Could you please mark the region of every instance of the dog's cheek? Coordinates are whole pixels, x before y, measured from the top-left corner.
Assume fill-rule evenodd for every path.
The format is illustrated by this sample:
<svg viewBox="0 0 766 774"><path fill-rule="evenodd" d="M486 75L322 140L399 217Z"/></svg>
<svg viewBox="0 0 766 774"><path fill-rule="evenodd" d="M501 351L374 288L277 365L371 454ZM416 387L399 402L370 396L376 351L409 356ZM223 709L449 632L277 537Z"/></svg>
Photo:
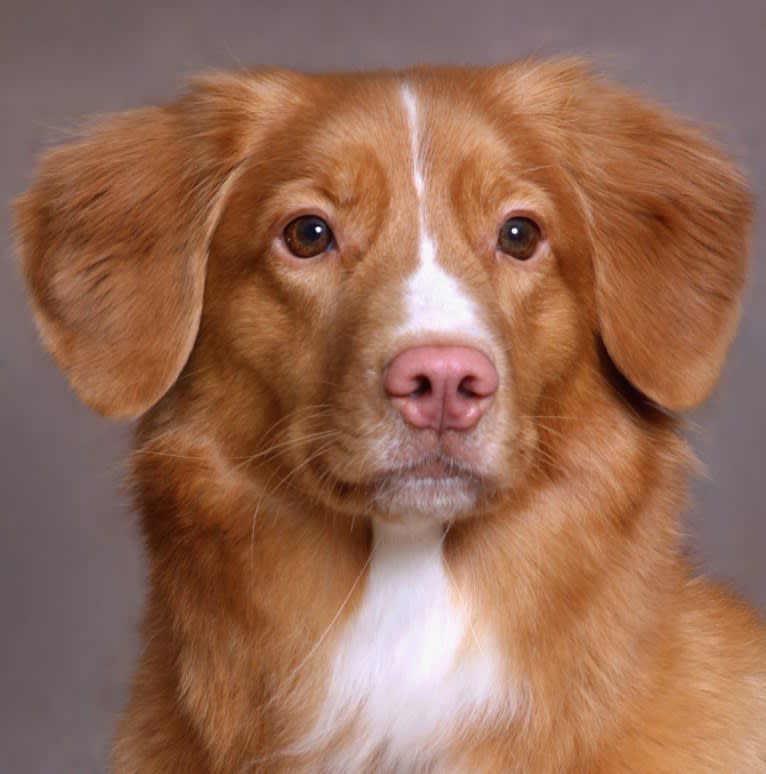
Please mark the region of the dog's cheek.
<svg viewBox="0 0 766 774"><path fill-rule="evenodd" d="M534 273L517 271L513 265L501 268L497 275L498 310L494 317L496 326L501 330L508 362L506 378L509 388L506 392L513 396L512 412L517 415L531 415L547 391L565 381L578 366L587 340L587 325L582 308L571 289L563 282L552 256L549 264Z"/></svg>
<svg viewBox="0 0 766 774"><path fill-rule="evenodd" d="M245 287L235 289L229 307L226 323L222 335L227 336L240 367L247 369L272 395L272 399L281 406L283 412L295 409L312 400L319 374L323 371L322 360L327 350L328 320L323 309L327 304L305 294L289 293L274 294L271 283L255 278Z"/></svg>

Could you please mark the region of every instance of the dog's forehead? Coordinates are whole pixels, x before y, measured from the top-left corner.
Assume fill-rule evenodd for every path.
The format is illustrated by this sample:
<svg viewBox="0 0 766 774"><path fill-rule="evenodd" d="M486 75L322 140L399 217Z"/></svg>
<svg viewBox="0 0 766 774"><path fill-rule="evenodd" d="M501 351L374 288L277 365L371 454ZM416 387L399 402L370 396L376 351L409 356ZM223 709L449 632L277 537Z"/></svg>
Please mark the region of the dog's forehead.
<svg viewBox="0 0 766 774"><path fill-rule="evenodd" d="M308 173L357 167L373 160L381 168L391 171L411 166L413 153L417 153L424 165L454 168L464 159L482 155L501 155L505 140L492 124L491 107L465 82L454 82L445 76L403 72L370 77L319 78L303 96L304 106L302 112L307 128L294 136L293 151L302 158Z"/></svg>
<svg viewBox="0 0 766 774"><path fill-rule="evenodd" d="M483 220L504 202L526 196L525 180L537 188L545 180L546 161L528 123L513 121L513 109L497 100L481 81L451 78L436 71L415 71L357 76L309 76L308 88L296 90L297 109L287 125L278 126L271 137L266 166L273 165L268 179L281 200L287 196L286 185L316 193L339 209L376 209L380 215L392 204L398 209L410 209L417 186L412 186L416 166L422 178L429 207L443 207L469 215L477 207L476 217Z"/></svg>

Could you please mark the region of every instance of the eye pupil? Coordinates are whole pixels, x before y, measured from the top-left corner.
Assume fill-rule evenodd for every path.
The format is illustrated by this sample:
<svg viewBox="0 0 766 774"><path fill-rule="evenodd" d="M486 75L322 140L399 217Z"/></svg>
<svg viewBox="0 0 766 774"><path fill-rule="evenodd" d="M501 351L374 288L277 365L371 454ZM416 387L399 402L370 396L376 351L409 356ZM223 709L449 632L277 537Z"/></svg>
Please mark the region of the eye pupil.
<svg viewBox="0 0 766 774"><path fill-rule="evenodd" d="M534 255L541 238L540 230L536 223L529 218L518 216L507 220L500 229L497 246L499 250L518 260L528 260Z"/></svg>
<svg viewBox="0 0 766 774"><path fill-rule="evenodd" d="M320 217L313 215L305 215L295 219L286 226L283 233L285 243L292 254L300 258L310 258L321 254L329 250L333 243L333 234L326 222Z"/></svg>

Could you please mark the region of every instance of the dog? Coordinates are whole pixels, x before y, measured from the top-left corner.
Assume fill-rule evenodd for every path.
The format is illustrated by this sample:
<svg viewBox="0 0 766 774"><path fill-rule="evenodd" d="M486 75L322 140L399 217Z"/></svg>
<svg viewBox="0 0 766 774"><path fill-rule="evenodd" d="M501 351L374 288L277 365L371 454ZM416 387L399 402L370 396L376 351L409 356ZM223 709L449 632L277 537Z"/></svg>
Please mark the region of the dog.
<svg viewBox="0 0 766 774"><path fill-rule="evenodd" d="M700 130L594 73L586 62L566 58L479 69L421 67L398 72L309 75L269 69L204 75L172 105L130 111L94 126L84 138L46 154L33 187L17 201L17 231L26 282L40 336L83 401L107 417L138 418L130 475L150 566L144 647L114 747L114 770L123 774L214 772L766 772L766 637L755 611L692 573L684 557L679 524L694 458L682 437L680 414L704 401L714 387L738 323L752 206L742 176Z"/></svg>

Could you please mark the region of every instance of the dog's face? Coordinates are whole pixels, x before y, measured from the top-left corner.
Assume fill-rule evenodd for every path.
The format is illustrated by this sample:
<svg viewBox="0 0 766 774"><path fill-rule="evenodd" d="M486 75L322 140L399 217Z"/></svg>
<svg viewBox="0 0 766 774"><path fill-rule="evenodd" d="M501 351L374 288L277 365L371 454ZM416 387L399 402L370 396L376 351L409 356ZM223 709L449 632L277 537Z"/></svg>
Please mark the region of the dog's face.
<svg viewBox="0 0 766 774"><path fill-rule="evenodd" d="M464 92L440 94L438 80L415 90L390 79L343 83L305 93L301 130L289 138L265 140L272 153L247 161L233 186L211 245L199 361L209 362L205 347L229 353L220 359L223 380L252 384L254 403L239 419L255 435L263 425L281 421L291 467L306 463L296 479L340 508L372 501L382 514L440 513L445 519L469 508L483 495L512 486L525 473L536 438L534 416L543 391L573 367L587 331L587 317L574 285L560 268L561 253L585 271L582 214L577 212L549 153L527 131L502 131L491 123L491 102L467 101Z"/></svg>
<svg viewBox="0 0 766 774"><path fill-rule="evenodd" d="M465 515L522 490L550 456L547 419L586 395L593 378L609 379L600 345L633 388L664 408L683 409L702 401L715 382L736 323L738 296L743 283L748 201L737 175L693 130L591 77L577 63L525 64L491 70L431 70L363 76L302 76L285 73L256 73L213 79L171 108L128 115L84 142L51 155L39 186L20 202L20 228L27 273L42 333L84 399L106 414L129 415L175 407L196 432L211 432L235 456L335 510L391 518Z"/></svg>

